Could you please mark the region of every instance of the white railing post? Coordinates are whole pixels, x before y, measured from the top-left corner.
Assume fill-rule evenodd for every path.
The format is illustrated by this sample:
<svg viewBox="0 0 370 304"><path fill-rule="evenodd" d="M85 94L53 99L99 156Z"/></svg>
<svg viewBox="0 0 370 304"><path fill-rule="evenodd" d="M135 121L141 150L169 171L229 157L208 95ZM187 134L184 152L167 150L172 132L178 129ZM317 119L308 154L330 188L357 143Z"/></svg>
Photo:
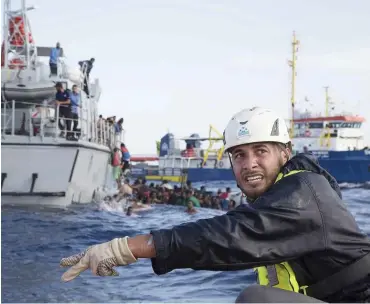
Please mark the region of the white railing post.
<svg viewBox="0 0 370 304"><path fill-rule="evenodd" d="M57 106L56 113L56 117L55 132L55 139L58 135L59 125L59 104Z"/></svg>
<svg viewBox="0 0 370 304"><path fill-rule="evenodd" d="M94 102L93 115L93 122L94 138L94 142L97 143L98 143L97 128L96 113L95 103Z"/></svg>
<svg viewBox="0 0 370 304"><path fill-rule="evenodd" d="M32 110L33 109L29 108L29 137L33 136L33 132L32 117Z"/></svg>
<svg viewBox="0 0 370 304"><path fill-rule="evenodd" d="M2 134L5 135L6 131L6 114L7 104L6 100L3 104L3 111L2 115L3 127Z"/></svg>
<svg viewBox="0 0 370 304"><path fill-rule="evenodd" d="M41 108L39 109L41 109L40 114L40 131L39 129L41 139L42 139L43 142L44 138L44 106Z"/></svg>
<svg viewBox="0 0 370 304"><path fill-rule="evenodd" d="M102 127L103 127L102 124L102 120L99 120L99 126L100 140L100 144L104 144L103 132Z"/></svg>
<svg viewBox="0 0 370 304"><path fill-rule="evenodd" d="M12 122L11 135L14 136L15 130L15 100L12 100Z"/></svg>

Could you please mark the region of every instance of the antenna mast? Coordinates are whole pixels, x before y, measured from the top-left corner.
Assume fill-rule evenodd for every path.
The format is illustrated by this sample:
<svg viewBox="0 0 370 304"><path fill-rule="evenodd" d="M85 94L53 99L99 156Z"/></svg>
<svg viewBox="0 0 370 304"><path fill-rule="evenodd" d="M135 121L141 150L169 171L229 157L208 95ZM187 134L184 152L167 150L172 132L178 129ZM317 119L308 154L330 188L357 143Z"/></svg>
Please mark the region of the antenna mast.
<svg viewBox="0 0 370 304"><path fill-rule="evenodd" d="M4 0L3 19L3 32L4 36L3 39L1 65L5 68L29 68L36 63L37 49L33 39L30 24L27 15L27 11L34 9L34 6L26 7L26 0L21 0L21 9L11 11L11 0Z"/></svg>
<svg viewBox="0 0 370 304"><path fill-rule="evenodd" d="M294 133L294 122L295 92L295 82L297 74L296 69L296 65L297 57L296 55L298 51L299 40L296 39L295 31L293 31L292 50L292 59L288 61L289 66L290 66L292 71L291 80L291 117L291 123L290 134L291 138L293 137Z"/></svg>
<svg viewBox="0 0 370 304"><path fill-rule="evenodd" d="M328 117L329 115L329 106L330 100L329 91L328 93L329 86L326 86L324 87L325 91L325 116Z"/></svg>

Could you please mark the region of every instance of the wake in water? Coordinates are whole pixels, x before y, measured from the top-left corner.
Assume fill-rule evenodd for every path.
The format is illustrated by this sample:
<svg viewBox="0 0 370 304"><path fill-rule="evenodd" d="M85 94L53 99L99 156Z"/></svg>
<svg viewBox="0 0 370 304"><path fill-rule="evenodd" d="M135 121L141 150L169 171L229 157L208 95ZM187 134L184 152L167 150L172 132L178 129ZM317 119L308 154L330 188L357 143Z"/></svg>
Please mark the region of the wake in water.
<svg viewBox="0 0 370 304"><path fill-rule="evenodd" d="M367 182L362 184L346 183L340 183L339 186L341 190L348 189L358 188L365 189L370 189L370 182Z"/></svg>
<svg viewBox="0 0 370 304"><path fill-rule="evenodd" d="M117 200L117 195L109 196L111 195L106 195L103 200L101 200L98 204L98 210L100 211L104 211L117 213L122 213L128 216L134 217L138 217L137 213L149 210L151 209L151 205L145 205L139 202L137 202L131 198L124 198L118 201Z"/></svg>

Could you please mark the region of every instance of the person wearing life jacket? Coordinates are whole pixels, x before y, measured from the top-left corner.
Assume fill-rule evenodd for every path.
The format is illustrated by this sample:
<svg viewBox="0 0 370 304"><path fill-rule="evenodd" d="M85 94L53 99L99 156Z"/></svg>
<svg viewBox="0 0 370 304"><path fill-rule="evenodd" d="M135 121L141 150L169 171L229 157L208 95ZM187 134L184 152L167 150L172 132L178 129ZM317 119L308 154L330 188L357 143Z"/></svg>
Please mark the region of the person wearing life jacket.
<svg viewBox="0 0 370 304"><path fill-rule="evenodd" d="M62 281L67 282L73 280L83 271L91 269L93 274L100 276L118 275L114 267L135 263L139 258L150 258L153 271L160 276L175 269L190 268L197 270L229 271L247 269L256 269L258 285L248 287L240 293L235 302L286 302L307 303L324 301L333 302L365 302L370 300L370 241L368 236L361 231L342 199L342 195L336 180L320 166L312 155L302 153L292 157L291 143L285 121L271 110L256 107L238 112L230 120L224 132L224 146L229 155L232 168L238 186L248 198L248 204L241 205L223 215L175 226L170 229L153 230L148 234L119 238L89 247L84 252L62 259L60 265L66 267L72 266L62 276Z"/></svg>
<svg viewBox="0 0 370 304"><path fill-rule="evenodd" d="M121 160L122 164L122 171L125 175L125 171L129 169L130 165L130 154L127 148L124 143L121 143L120 147L121 149L122 156Z"/></svg>

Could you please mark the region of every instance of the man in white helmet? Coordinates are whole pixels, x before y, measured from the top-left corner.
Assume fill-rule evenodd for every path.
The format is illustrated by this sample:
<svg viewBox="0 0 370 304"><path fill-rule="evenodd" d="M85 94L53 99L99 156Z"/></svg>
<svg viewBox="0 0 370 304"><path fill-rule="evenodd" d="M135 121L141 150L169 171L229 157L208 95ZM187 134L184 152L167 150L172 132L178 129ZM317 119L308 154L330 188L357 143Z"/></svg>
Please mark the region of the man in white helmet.
<svg viewBox="0 0 370 304"><path fill-rule="evenodd" d="M109 242L92 246L82 253L61 260L61 266L73 266L62 275L62 281L69 281L75 278L82 272L90 268L95 275L103 276L118 275L113 267L126 265L136 262L138 258L151 258L153 270L157 274L164 274L178 268L191 268L197 270L237 270L254 268L257 272L259 285L247 287L237 298L236 302L321 302L319 300L333 302L365 302L370 300L370 242L368 237L360 231L356 222L342 201L339 187L334 178L327 172L309 155L302 154L292 157L290 140L284 120L271 110L259 108L242 110L232 117L224 132L224 148L229 154L237 184L248 198L250 204L240 206L224 215L185 224L168 229L156 230L147 235L117 238Z"/></svg>

